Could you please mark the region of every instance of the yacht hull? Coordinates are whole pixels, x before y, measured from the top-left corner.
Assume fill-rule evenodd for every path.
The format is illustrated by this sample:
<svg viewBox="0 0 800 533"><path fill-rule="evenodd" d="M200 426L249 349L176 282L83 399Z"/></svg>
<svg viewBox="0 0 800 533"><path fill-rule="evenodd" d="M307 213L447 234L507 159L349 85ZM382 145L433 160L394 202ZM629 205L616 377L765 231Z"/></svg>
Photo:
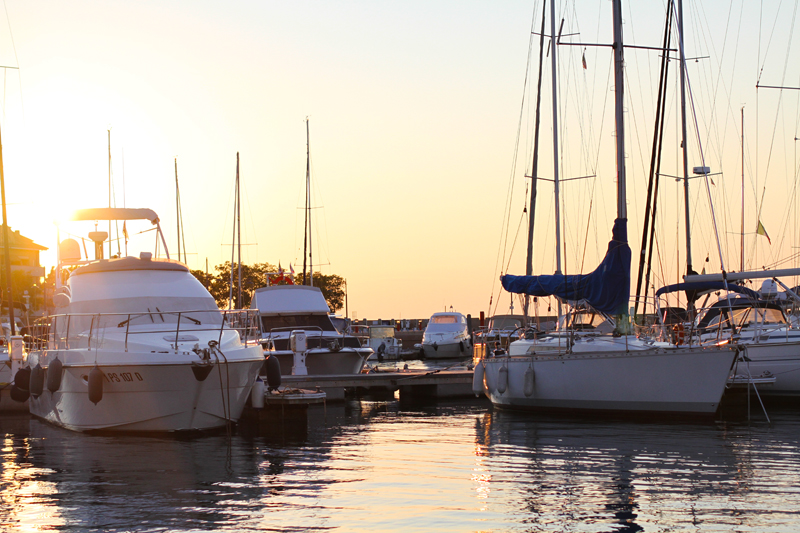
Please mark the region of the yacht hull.
<svg viewBox="0 0 800 533"><path fill-rule="evenodd" d="M743 352L743 360L737 362L732 375L743 380L750 378L775 378L773 383L757 384L758 393L765 396L800 397L800 343L794 342L785 343L765 342L764 343L744 344L739 345Z"/></svg>
<svg viewBox="0 0 800 533"><path fill-rule="evenodd" d="M463 341L458 341L454 342L437 342L434 344L423 343L422 348L425 359L456 359L471 358L473 354L473 349L470 343Z"/></svg>
<svg viewBox="0 0 800 533"><path fill-rule="evenodd" d="M345 348L338 351L333 351L326 349L312 349L307 352L305 363L308 375L340 375L357 374L361 372L367 359L373 353L371 349L365 349L359 350L351 348ZM291 351L273 351L264 353L276 356L279 362L282 375L293 375L294 355Z"/></svg>
<svg viewBox="0 0 800 533"><path fill-rule="evenodd" d="M484 375L483 385L486 396L498 407L529 410L596 411L698 415L711 415L717 411L737 351L728 347L715 348L691 348L659 349L631 352L609 352L493 358L482 360ZM507 368L507 384L503 393L501 372L502 367ZM531 395L526 395L526 371L529 380L527 388ZM528 368L533 369L532 378Z"/></svg>
<svg viewBox="0 0 800 533"><path fill-rule="evenodd" d="M59 390L51 392L45 387L41 396L29 399L31 414L59 426L76 431L100 430L142 432L167 432L214 429L239 419L263 359L251 358L244 360L231 360L227 363L215 363L211 371L203 381L199 381L194 373L190 362L157 364L98 364L103 373L102 399L96 404L90 402L88 376L94 365L64 365ZM148 354L137 354L145 361Z"/></svg>

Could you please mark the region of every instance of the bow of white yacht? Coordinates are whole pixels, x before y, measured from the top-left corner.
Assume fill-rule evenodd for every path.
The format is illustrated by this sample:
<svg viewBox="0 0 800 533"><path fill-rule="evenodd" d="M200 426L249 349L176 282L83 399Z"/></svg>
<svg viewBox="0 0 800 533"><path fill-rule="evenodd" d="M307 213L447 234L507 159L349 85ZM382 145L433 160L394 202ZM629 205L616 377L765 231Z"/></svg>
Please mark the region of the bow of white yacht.
<svg viewBox="0 0 800 533"><path fill-rule="evenodd" d="M183 264L174 261L152 259L151 254L111 259L79 260L70 255L70 244L60 247L60 265L68 259L79 265L56 293L57 313L46 318L35 328L34 337L43 348L30 354L30 411L33 415L72 430L171 431L212 429L238 420L264 359L259 343L258 315L248 310L221 312L208 292ZM141 210L115 210L103 214L122 217Z"/></svg>

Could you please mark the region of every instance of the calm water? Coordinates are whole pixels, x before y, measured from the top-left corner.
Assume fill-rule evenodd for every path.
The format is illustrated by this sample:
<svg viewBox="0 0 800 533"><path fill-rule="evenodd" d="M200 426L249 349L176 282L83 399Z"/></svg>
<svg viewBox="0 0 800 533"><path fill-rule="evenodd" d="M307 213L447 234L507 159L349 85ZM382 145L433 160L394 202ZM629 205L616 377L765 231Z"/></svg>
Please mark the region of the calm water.
<svg viewBox="0 0 800 533"><path fill-rule="evenodd" d="M242 427L230 438L224 433L180 439L83 435L62 430L22 416L0 418L0 531L565 531L576 532L627 531L799 531L800 527L800 416L798 408L771 409L772 426L763 420L690 424L672 424L524 416L493 410L486 402L466 401L413 407L394 401L379 402L357 401L311 410L307 426L287 423Z"/></svg>

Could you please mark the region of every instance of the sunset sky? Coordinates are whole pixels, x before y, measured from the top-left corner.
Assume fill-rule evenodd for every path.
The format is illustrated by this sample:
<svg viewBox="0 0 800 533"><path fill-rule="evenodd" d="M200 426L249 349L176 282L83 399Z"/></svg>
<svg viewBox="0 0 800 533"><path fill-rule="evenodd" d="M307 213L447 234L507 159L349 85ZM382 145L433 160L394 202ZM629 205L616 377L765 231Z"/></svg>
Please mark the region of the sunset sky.
<svg viewBox="0 0 800 533"><path fill-rule="evenodd" d="M423 318L450 307L467 314L507 312L510 296L499 293L500 272L524 273L524 234L525 174L530 172L532 112L523 99L531 27L540 25L541 1L465 2L276 1L7 1L0 25L0 65L19 68L5 70L2 133L9 225L51 250L41 255L47 269L55 263L55 216L66 209L108 206L108 129L110 133L115 205L150 208L159 213L173 257L177 246L174 163L177 156L189 268L205 270L230 259L236 153L241 153L243 263L268 262L302 269L307 116L310 120L315 258L322 272L347 278L349 316L357 318ZM799 266L794 256L800 243L795 193L800 91L756 90L755 83L800 87L799 39L790 33L797 6L760 6L753 2L686 1L686 49L694 102L706 163L717 175L711 185L726 269L738 271L741 204L740 109L745 106L745 198L746 268ZM615 208L613 100L610 47L559 46L562 177L597 176L563 184L564 259L568 273L590 272L606 250ZM630 239L636 269L659 70L659 51L626 50L626 151L628 155ZM658 284L677 282L685 266L682 197L676 180L666 178L660 208ZM563 17L565 42L611 43L610 2L592 0L557 4L559 25ZM721 266L711 225L705 184L699 178L691 182L694 269L718 270ZM623 2L626 43L660 47L666 9L664 1ZM547 274L554 272L552 183L541 182L537 203L534 271ZM661 174L680 173L674 61ZM550 60L545 63L540 177L552 178ZM701 165L694 126L690 127L690 167ZM759 212L772 244L754 234ZM533 58L527 95L534 96L537 61Z"/></svg>

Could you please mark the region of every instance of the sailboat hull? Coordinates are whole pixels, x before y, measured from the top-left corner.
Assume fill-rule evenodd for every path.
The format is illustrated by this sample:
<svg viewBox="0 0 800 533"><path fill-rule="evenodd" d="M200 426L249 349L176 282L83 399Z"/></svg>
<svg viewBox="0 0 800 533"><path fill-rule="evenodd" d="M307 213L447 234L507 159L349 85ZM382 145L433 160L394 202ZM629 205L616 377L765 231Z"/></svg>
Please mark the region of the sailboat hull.
<svg viewBox="0 0 800 533"><path fill-rule="evenodd" d="M492 358L484 360L484 392L495 406L503 408L535 410L678 414L683 415L712 415L718 408L732 366L736 357L736 351L728 346L707 348L682 348L627 352L607 352Z"/></svg>

